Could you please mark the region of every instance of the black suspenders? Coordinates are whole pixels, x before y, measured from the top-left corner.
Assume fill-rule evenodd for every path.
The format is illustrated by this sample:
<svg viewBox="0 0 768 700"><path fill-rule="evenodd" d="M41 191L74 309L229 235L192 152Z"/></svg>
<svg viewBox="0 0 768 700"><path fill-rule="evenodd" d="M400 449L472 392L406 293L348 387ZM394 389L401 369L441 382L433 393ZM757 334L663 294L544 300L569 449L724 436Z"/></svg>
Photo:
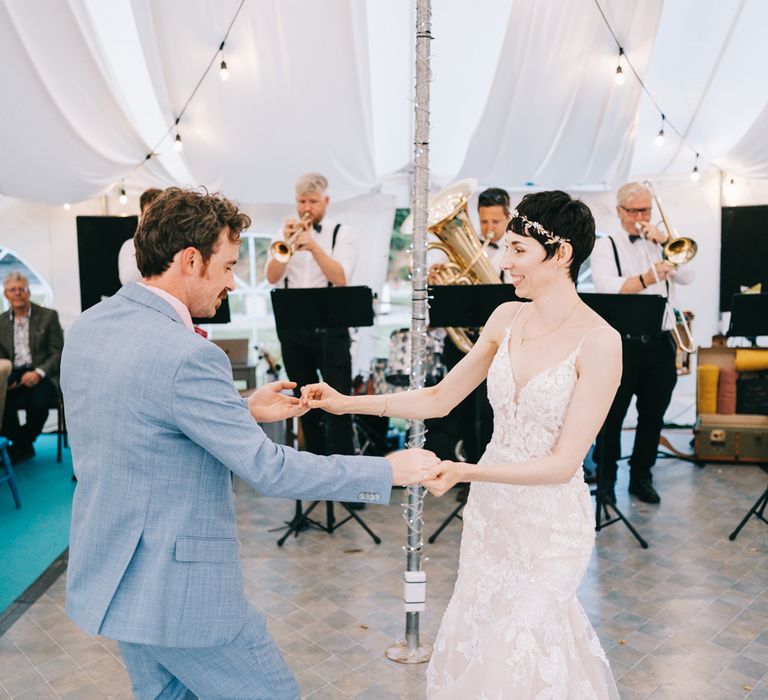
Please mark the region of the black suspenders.
<svg viewBox="0 0 768 700"><path fill-rule="evenodd" d="M332 234L332 241L331 254L333 254L335 247L338 233L341 227L341 223L337 223L334 228ZM287 276L284 280L284 288L289 288ZM331 282L328 282L327 286L332 286Z"/></svg>
<svg viewBox="0 0 768 700"><path fill-rule="evenodd" d="M615 263L617 268L618 276L621 277L623 276L618 254L617 248L614 240L612 236L607 236L611 244L613 252Z"/></svg>

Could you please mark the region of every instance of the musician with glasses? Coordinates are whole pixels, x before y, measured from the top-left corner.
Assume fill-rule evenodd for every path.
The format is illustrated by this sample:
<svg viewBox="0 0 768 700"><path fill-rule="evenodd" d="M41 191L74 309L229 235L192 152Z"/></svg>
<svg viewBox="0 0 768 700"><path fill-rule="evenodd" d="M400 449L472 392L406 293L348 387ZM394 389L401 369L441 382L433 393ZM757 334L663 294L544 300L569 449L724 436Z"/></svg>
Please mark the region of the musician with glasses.
<svg viewBox="0 0 768 700"><path fill-rule="evenodd" d="M287 288L317 288L329 286L344 286L349 283L357 258L357 243L350 228L325 217L329 202L327 178L317 172L300 176L295 185L296 206L298 219L287 219L282 230L273 237L273 242L284 241L293 252L285 263L271 256L266 265L266 277L270 284ZM297 391L302 385L318 382L318 372L328 384L345 394L351 393L352 381L349 329L329 329L325 331L325 349L320 333L313 329L283 329L278 331L284 365L289 379L297 383ZM351 416L329 416L313 410L301 417L305 449L319 455L354 454ZM329 421L327 436L323 420Z"/></svg>
<svg viewBox="0 0 768 700"><path fill-rule="evenodd" d="M629 493L646 503L657 504L661 499L652 482L652 469L655 463L664 416L677 380L676 359L676 344L671 331L676 321L668 303L664 316L662 332L654 336L623 337L623 369L621 383L596 445L594 458L599 464L602 459L606 492L615 500L615 485L617 474L617 462L621 455L621 429L632 397L637 396L637 425L632 453L629 460L630 474ZM674 284L691 284L695 271L688 265L677 267L661 259L661 246L669 240L669 232L660 231L652 222L652 193L642 183L630 182L619 188L617 195L617 211L623 234L598 238L591 257L592 279L597 293L652 294L675 298Z"/></svg>

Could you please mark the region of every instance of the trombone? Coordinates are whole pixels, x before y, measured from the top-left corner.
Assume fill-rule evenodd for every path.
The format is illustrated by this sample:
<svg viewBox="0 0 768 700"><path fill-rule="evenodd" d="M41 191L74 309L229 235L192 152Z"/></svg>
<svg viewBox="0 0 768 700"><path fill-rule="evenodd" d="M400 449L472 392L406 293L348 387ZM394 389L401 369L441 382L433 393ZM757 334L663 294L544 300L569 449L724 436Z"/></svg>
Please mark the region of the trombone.
<svg viewBox="0 0 768 700"><path fill-rule="evenodd" d="M305 212L301 219L296 225L293 231L286 239L273 242L270 247L270 256L277 262L285 264L289 261L291 257L296 251L293 241L298 234L309 229L311 222L311 216L310 212Z"/></svg>
<svg viewBox="0 0 768 700"><path fill-rule="evenodd" d="M692 238L676 236L676 231L670 224L665 214L660 201L650 180L646 180L642 183L649 191L658 209L669 238L662 247L661 256L661 261L669 263L676 267L686 264L696 256L698 245ZM685 315L678 307L674 285L668 285L666 301L672 311L674 319L672 333L678 347L685 353L693 354L696 350L691 330ZM645 250L656 284L661 284L650 250L644 245ZM639 233L643 233L641 225L638 221L635 226Z"/></svg>

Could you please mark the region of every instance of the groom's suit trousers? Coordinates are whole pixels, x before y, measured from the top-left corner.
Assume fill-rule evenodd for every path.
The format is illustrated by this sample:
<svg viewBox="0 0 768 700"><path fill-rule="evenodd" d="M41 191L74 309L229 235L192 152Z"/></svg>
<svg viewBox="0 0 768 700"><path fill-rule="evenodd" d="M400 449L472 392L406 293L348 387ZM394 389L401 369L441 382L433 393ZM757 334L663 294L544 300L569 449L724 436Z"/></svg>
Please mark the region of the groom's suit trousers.
<svg viewBox="0 0 768 700"><path fill-rule="evenodd" d="M245 624L237 636L226 644L210 647L177 648L120 642L119 646L131 678L134 697L138 700L192 700L196 698L238 700L298 700L300 693L298 685L266 628L264 615L250 608Z"/></svg>

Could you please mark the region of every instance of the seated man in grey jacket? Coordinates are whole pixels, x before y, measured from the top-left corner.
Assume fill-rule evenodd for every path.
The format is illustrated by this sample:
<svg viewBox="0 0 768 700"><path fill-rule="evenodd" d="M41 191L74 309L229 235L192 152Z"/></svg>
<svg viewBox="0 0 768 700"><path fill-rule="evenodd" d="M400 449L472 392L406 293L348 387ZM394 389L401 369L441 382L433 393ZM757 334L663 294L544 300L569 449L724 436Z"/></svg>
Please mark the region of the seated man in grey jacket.
<svg viewBox="0 0 768 700"><path fill-rule="evenodd" d="M63 341L63 334L57 312L31 302L28 278L18 272L11 272L4 280L4 294L10 305L10 310L0 315L0 358L11 361L13 368L6 382L7 390L4 403L5 411L3 415L2 432L12 443L10 450L11 459L15 464L35 456L33 444L42 430L51 407L55 405L58 394L58 379ZM26 414L26 424L20 425L18 412L22 408Z"/></svg>

